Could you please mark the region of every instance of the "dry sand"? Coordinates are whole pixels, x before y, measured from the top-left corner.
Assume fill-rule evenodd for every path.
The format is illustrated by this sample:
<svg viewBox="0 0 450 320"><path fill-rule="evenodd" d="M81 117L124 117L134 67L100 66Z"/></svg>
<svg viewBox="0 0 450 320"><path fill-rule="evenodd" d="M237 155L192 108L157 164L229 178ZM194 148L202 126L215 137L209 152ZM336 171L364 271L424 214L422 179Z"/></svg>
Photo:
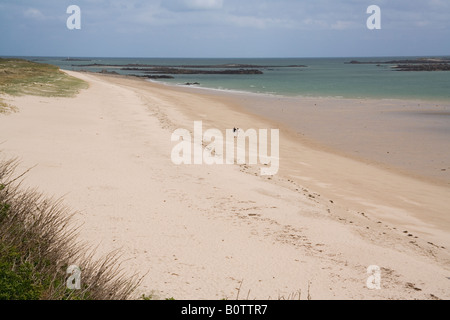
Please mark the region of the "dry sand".
<svg viewBox="0 0 450 320"><path fill-rule="evenodd" d="M0 116L0 137L2 157L20 156L22 170L37 165L27 176L26 183L56 197L64 196L65 203L78 212L76 222L81 224L80 239L98 247L99 256L119 248L123 254L123 267L132 275L135 271L145 276L135 295L150 294L160 298L191 299L236 299L240 287L239 298L260 299L288 298L299 292L304 300L310 292L311 299L450 299L450 212L450 188L387 170L312 146L288 128L246 112L225 97L214 97L130 78L67 72L90 83L90 88L81 92L76 98L6 97L6 101L20 108L18 113ZM178 128L193 130L194 120L202 120L205 128L230 129L237 125L241 128L280 128L280 171L275 177L263 177L258 174L260 166L234 165L174 165L171 161L171 133ZM371 264L381 267L381 290L371 290L366 287L367 269Z"/></svg>

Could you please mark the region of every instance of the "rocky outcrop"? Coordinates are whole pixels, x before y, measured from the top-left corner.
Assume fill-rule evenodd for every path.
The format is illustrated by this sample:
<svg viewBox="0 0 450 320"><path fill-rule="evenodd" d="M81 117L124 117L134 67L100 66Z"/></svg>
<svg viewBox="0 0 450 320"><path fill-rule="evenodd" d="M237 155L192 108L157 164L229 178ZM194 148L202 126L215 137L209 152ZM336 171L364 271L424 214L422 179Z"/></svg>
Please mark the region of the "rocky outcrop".
<svg viewBox="0 0 450 320"><path fill-rule="evenodd" d="M280 66L272 65L271 66L265 65L239 64L228 63L230 64L210 65L189 65L167 66L156 65L138 64L112 65L93 63L94 64L78 65L72 65L75 67L92 67L96 68L100 67L105 68L100 73L107 73L118 74L114 71L108 71L108 69L118 70L132 72L136 76L151 79L173 79L174 77L169 75L199 75L203 74L208 75L259 75L263 74L263 70L275 70L272 68L305 68L308 66L302 65L278 65Z"/></svg>
<svg viewBox="0 0 450 320"><path fill-rule="evenodd" d="M167 67L154 67L152 68L123 68L120 70L127 71L137 71L144 72L148 74L181 74L186 75L209 74L241 74L239 75L246 74L263 74L263 72L257 69L236 69L214 70L192 69L179 68Z"/></svg>
<svg viewBox="0 0 450 320"><path fill-rule="evenodd" d="M109 71L105 69L103 69L99 72L97 73L106 74L118 75L120 74L114 71Z"/></svg>
<svg viewBox="0 0 450 320"><path fill-rule="evenodd" d="M353 60L349 62L345 62L345 64L381 64L431 64L435 64L450 63L450 58L418 58L420 59L415 59L409 60L411 59L401 60L393 60L381 62L379 61L372 62L374 61L366 61L360 62L362 61Z"/></svg>
<svg viewBox="0 0 450 320"><path fill-rule="evenodd" d="M173 76L165 75L133 75L140 78L153 79L174 79L174 77Z"/></svg>
<svg viewBox="0 0 450 320"><path fill-rule="evenodd" d="M418 58L420 59L406 60L394 60L382 62L373 62L369 61L363 62L353 60L349 62L344 62L347 64L376 64L379 68L383 65L395 65L397 66L392 66L392 70L397 71L450 71L450 58Z"/></svg>
<svg viewBox="0 0 450 320"><path fill-rule="evenodd" d="M306 68L306 65L289 65L285 66L281 65L262 65L240 64L222 64L218 65L168 65L164 67L171 68L199 69L256 69L279 68ZM158 68L162 67L161 65L139 64L112 65L104 64L92 63L94 64L77 65L73 64L72 67L108 67L123 68L127 70L141 70L141 68ZM79 61L77 60L71 60L74 61Z"/></svg>
<svg viewBox="0 0 450 320"><path fill-rule="evenodd" d="M392 68L398 71L450 71L450 64L408 64L406 65L398 65Z"/></svg>

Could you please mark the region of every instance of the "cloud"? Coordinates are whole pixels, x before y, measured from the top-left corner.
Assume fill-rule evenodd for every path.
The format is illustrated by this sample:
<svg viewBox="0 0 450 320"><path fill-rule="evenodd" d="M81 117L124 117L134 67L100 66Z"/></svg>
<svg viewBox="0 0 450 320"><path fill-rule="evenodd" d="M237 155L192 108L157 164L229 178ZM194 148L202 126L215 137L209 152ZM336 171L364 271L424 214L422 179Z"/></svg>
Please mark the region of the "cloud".
<svg viewBox="0 0 450 320"><path fill-rule="evenodd" d="M172 0L170 1L162 1L161 5L166 8L173 11L193 11L214 10L219 10L223 8L223 4L224 0Z"/></svg>
<svg viewBox="0 0 450 320"><path fill-rule="evenodd" d="M269 56L331 54L345 55L366 54L364 48L358 51L358 46L368 39L375 39L380 49L378 53L387 54L408 52L415 55L425 52L448 53L450 49L450 0L339 0L244 0L48 0L0 0L0 54L12 53L32 55L51 54L74 55L72 48L82 48L77 51L82 55L113 55L202 56ZM71 4L78 4L82 10L83 32L68 32L66 26L66 7ZM381 8L383 32L366 32L367 6L377 4ZM431 49L424 51L426 42Z"/></svg>
<svg viewBox="0 0 450 320"><path fill-rule="evenodd" d="M336 30L344 30L354 28L356 24L354 22L348 21L342 21L340 20L331 25L331 29Z"/></svg>
<svg viewBox="0 0 450 320"><path fill-rule="evenodd" d="M45 18L45 17L40 10L33 8L28 8L24 13L25 17L34 19L39 20L44 20Z"/></svg>
<svg viewBox="0 0 450 320"><path fill-rule="evenodd" d="M328 22L325 20L323 20L315 19L308 18L302 21L305 28L314 29L326 29L330 26L328 26Z"/></svg>
<svg viewBox="0 0 450 320"><path fill-rule="evenodd" d="M291 29L296 28L297 24L291 20L278 19L267 17L245 16L233 15L229 14L224 16L222 22L231 26L242 28L265 29L274 28L278 28Z"/></svg>

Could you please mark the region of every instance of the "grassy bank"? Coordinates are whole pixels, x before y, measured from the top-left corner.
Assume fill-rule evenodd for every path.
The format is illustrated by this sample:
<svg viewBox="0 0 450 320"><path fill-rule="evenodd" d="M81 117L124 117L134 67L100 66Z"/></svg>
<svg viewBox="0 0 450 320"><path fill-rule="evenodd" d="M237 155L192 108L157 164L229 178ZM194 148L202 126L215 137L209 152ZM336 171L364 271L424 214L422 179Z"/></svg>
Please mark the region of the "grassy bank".
<svg viewBox="0 0 450 320"><path fill-rule="evenodd" d="M21 59L6 59L0 58L0 94L6 94L15 96L26 95L30 95L54 97L69 97L73 96L81 90L88 87L87 83L79 79L69 76L61 71L56 66L45 64L37 63ZM8 112L15 111L15 107L1 100L0 97L0 112Z"/></svg>
<svg viewBox="0 0 450 320"><path fill-rule="evenodd" d="M36 300L40 299L71 300L83 300L128 299L139 282L135 277L128 278L120 271L119 256L113 253L100 260L94 260L92 252L88 253L87 249L76 240L77 234L76 229L72 227L71 220L72 214L58 201L46 198L36 191L20 189L20 177L15 174L17 163L0 159L0 300ZM67 283L71 274L67 271L70 265L77 265L80 269L81 288L75 290L68 288Z"/></svg>
<svg viewBox="0 0 450 320"><path fill-rule="evenodd" d="M94 253L77 241L77 230L71 223L72 213L63 206L61 202L46 198L35 190L21 190L20 185L21 175L16 173L17 161L3 159L0 152L0 300L27 300L32 299L79 300L128 299L139 282L134 277L128 278L121 272L118 254L113 253L100 260L94 259ZM0 59L0 93L14 96L27 95L58 97L72 97L80 90L89 86L86 82L67 75L54 66L46 64L41 64L19 59ZM71 289L67 284L73 273L68 273L68 268L73 265L79 266L80 276L80 288ZM0 99L0 114L15 111L15 107ZM68 284L76 284L71 280Z"/></svg>

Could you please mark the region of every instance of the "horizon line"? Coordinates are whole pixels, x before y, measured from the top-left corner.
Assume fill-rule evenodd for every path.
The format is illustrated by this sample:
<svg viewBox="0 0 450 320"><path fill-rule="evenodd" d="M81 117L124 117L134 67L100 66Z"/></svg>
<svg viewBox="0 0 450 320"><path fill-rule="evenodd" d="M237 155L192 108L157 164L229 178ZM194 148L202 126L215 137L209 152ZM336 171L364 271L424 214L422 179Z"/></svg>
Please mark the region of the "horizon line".
<svg viewBox="0 0 450 320"><path fill-rule="evenodd" d="M205 57L181 57L183 56L175 57L166 57L160 56L150 57L128 56L77 56L57 55L53 56L39 55L0 55L3 58L7 57L30 58L66 58L70 59L79 58L89 58L118 59L185 59L327 59L350 58L375 58L398 57L446 57L450 56L450 54L433 54L431 55L390 55L368 56L307 56L303 57L299 56L283 57L278 57L274 56L268 57Z"/></svg>

